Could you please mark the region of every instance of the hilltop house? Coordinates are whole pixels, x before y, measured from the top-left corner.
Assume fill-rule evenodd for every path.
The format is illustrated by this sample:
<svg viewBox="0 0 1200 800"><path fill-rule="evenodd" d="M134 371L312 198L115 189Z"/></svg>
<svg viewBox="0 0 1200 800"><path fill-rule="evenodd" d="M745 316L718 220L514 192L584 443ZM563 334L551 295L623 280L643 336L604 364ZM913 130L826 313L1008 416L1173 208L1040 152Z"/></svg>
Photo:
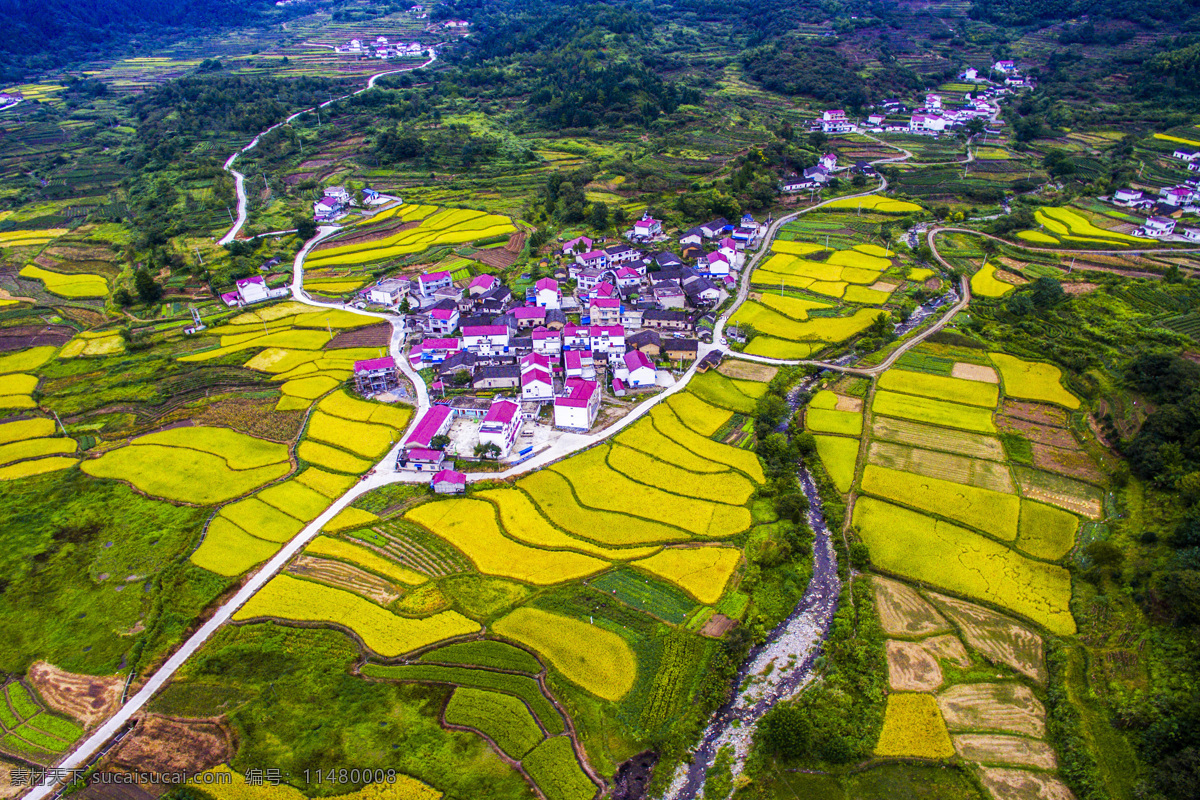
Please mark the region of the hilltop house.
<svg viewBox="0 0 1200 800"><path fill-rule="evenodd" d="M635 236L649 238L662 234L662 222L646 216L634 223L633 230Z"/></svg>
<svg viewBox="0 0 1200 800"><path fill-rule="evenodd" d="M424 273L418 276L417 281L418 289L422 297L428 298L432 298L435 292L451 287L453 282L450 271L440 271L432 273Z"/></svg>
<svg viewBox="0 0 1200 800"><path fill-rule="evenodd" d="M254 276L237 280L235 284L235 291L222 294L222 300L229 306L238 306L247 305L287 296L290 290L286 287L270 289L262 276Z"/></svg>

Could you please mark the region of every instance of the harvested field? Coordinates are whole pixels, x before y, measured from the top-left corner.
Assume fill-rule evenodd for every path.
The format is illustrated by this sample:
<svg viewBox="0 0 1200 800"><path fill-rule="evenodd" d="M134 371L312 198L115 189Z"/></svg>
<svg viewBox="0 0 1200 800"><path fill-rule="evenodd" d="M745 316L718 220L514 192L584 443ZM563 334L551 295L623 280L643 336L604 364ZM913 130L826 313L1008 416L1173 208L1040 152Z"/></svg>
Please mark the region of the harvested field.
<svg viewBox="0 0 1200 800"><path fill-rule="evenodd" d="M993 734L960 734L951 738L957 752L962 758L983 764L998 764L1014 766L1025 766L1040 769L1053 770L1057 768L1057 761L1053 748L1044 742L1023 737Z"/></svg>
<svg viewBox="0 0 1200 800"><path fill-rule="evenodd" d="M951 631L952 627L933 605L924 599L911 586L875 574L871 579L878 611L884 631L891 636L919 637Z"/></svg>
<svg viewBox="0 0 1200 800"><path fill-rule="evenodd" d="M996 461L1005 461L1006 457L1000 440L994 437L943 428L910 421L878 416L873 418L873 434L875 438L929 449L940 450L973 458L981 458Z"/></svg>
<svg viewBox="0 0 1200 800"><path fill-rule="evenodd" d="M1037 423L1059 427L1067 427L1069 420L1069 415L1067 411L1061 408L1040 403L1026 402L1005 399L1001 405L1000 414Z"/></svg>
<svg viewBox="0 0 1200 800"><path fill-rule="evenodd" d="M993 368L987 366L972 364L964 362L955 362L951 371L951 377L956 378L995 384L999 382L999 377Z"/></svg>
<svg viewBox="0 0 1200 800"><path fill-rule="evenodd" d="M929 597L948 618L958 626L967 643L993 661L1002 663L1043 684L1047 677L1042 638L1031 629L1013 619L972 603L930 592Z"/></svg>
<svg viewBox="0 0 1200 800"><path fill-rule="evenodd" d="M125 681L124 677L117 675L104 677L69 673L47 662L39 661L31 665L28 676L30 682L50 709L75 719L88 728L93 726L109 716L117 708Z"/></svg>
<svg viewBox="0 0 1200 800"><path fill-rule="evenodd" d="M745 361L726 359L718 367L717 371L730 378L768 383L778 371L776 367Z"/></svg>
<svg viewBox="0 0 1200 800"><path fill-rule="evenodd" d="M1079 445L1075 438L1069 430L1061 427L1035 422L1019 417L1001 414L996 417L998 428L1002 431L1021 435L1033 442L1048 446L1062 449L1075 450L1079 449Z"/></svg>
<svg viewBox="0 0 1200 800"><path fill-rule="evenodd" d="M944 680L941 668L937 660L919 643L896 640L887 640L886 651L890 688L895 691L933 692L940 688Z"/></svg>
<svg viewBox="0 0 1200 800"><path fill-rule="evenodd" d="M863 408L863 399L844 395L838 395L835 410L844 412L861 413Z"/></svg>
<svg viewBox="0 0 1200 800"><path fill-rule="evenodd" d="M219 723L201 720L180 720L147 713L138 723L133 732L113 750L113 760L116 764L141 771L198 773L217 766L232 758L234 751L230 733Z"/></svg>
<svg viewBox="0 0 1200 800"><path fill-rule="evenodd" d="M905 445L877 441L871 443L868 454L869 463L888 468L1004 493L1015 494L1015 488L1006 464L993 461L979 460L943 452L919 449Z"/></svg>
<svg viewBox="0 0 1200 800"><path fill-rule="evenodd" d="M738 624L737 620L733 619L718 613L712 615L699 631L704 636L715 638L721 638Z"/></svg>
<svg viewBox="0 0 1200 800"><path fill-rule="evenodd" d="M1044 502L1082 516L1098 520L1103 514L1103 491L1096 487L1058 474L1018 467L1015 471L1022 495L1027 498Z"/></svg>
<svg viewBox="0 0 1200 800"><path fill-rule="evenodd" d="M946 634L925 639L921 643L925 650L937 659L954 662L959 667L966 668L971 665L971 659L962 643L956 635Z"/></svg>
<svg viewBox="0 0 1200 800"><path fill-rule="evenodd" d="M1101 484L1105 481L1105 475L1098 466L1086 452L1079 449L1064 449L1035 442L1032 446L1034 459L1034 464L1037 468L1060 474L1092 483Z"/></svg>
<svg viewBox="0 0 1200 800"><path fill-rule="evenodd" d="M1014 769L994 768L985 767L980 770L982 782L995 800L1074 800L1074 795L1066 785L1056 778L1043 774Z"/></svg>
<svg viewBox="0 0 1200 800"><path fill-rule="evenodd" d="M298 576L313 580L346 590L385 606L397 599L401 593L393 584L373 574L343 562L303 555L299 555L288 568L288 572Z"/></svg>
<svg viewBox="0 0 1200 800"><path fill-rule="evenodd" d="M1028 687L1015 682L995 683L963 684L951 687L938 696L938 704L951 731L997 731L1043 738L1045 734L1045 709Z"/></svg>
<svg viewBox="0 0 1200 800"><path fill-rule="evenodd" d="M12 783L12 770L19 766L17 763L0 758L0 798L14 798L28 790L28 786L17 786Z"/></svg>
<svg viewBox="0 0 1200 800"><path fill-rule="evenodd" d="M371 347L389 348L392 329L390 324L385 321L380 323L361 328L343 331L336 335L323 349L327 350L348 348Z"/></svg>
<svg viewBox="0 0 1200 800"><path fill-rule="evenodd" d="M6 352L25 349L40 346L60 346L74 336L75 330L67 326L49 325L27 325L0 329L0 352Z"/></svg>

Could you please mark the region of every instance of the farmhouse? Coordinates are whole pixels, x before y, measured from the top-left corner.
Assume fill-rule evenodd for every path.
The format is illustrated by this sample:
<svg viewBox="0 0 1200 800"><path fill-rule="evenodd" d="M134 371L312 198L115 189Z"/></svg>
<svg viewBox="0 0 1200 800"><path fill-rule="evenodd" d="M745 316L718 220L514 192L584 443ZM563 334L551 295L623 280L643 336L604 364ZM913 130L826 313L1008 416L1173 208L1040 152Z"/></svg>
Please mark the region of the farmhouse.
<svg viewBox="0 0 1200 800"><path fill-rule="evenodd" d="M700 245L704 238L703 231L698 227L694 227L686 232L680 237L679 242L682 245Z"/></svg>
<svg viewBox="0 0 1200 800"><path fill-rule="evenodd" d="M847 117L845 111L840 109L828 110L823 112L819 125L820 130L826 133L843 133L853 131L855 126Z"/></svg>
<svg viewBox="0 0 1200 800"><path fill-rule="evenodd" d="M558 282L550 278L543 278L534 283L535 297L535 304L540 307L548 309L558 309L561 307L562 295Z"/></svg>
<svg viewBox="0 0 1200 800"><path fill-rule="evenodd" d="M622 289L628 289L636 287L641 283L641 277L637 271L627 266L623 266L616 270L615 275L618 287Z"/></svg>
<svg viewBox="0 0 1200 800"><path fill-rule="evenodd" d="M637 350L652 358L659 356L661 351L661 336L656 330L643 330L626 337L626 347Z"/></svg>
<svg viewBox="0 0 1200 800"><path fill-rule="evenodd" d="M567 255L593 250L593 240L585 236L581 236L564 243L562 250L562 254Z"/></svg>
<svg viewBox="0 0 1200 800"><path fill-rule="evenodd" d="M450 300L444 300L432 306L422 319L422 327L425 332L432 335L445 335L453 333L458 328L460 315L455 303Z"/></svg>
<svg viewBox="0 0 1200 800"><path fill-rule="evenodd" d="M694 339L679 339L672 338L664 340L663 350L669 359L673 361L691 361L697 359L698 349L698 340Z"/></svg>
<svg viewBox="0 0 1200 800"><path fill-rule="evenodd" d="M368 298L369 302L380 305L389 306L396 306L408 293L409 282L401 279L394 278L382 279L368 291Z"/></svg>
<svg viewBox="0 0 1200 800"><path fill-rule="evenodd" d="M489 274L481 274L471 280L467 288L469 296L474 297L482 296L493 289L499 284L499 280L493 275Z"/></svg>
<svg viewBox="0 0 1200 800"><path fill-rule="evenodd" d="M420 472L428 472L435 473L442 470L445 462L443 452L437 449L425 448L413 448L402 450L397 456L397 468L401 470Z"/></svg>
<svg viewBox="0 0 1200 800"><path fill-rule="evenodd" d="M725 218L718 218L699 227L705 238L711 239L733 228Z"/></svg>
<svg viewBox="0 0 1200 800"><path fill-rule="evenodd" d="M236 306L247 305L283 297L289 294L289 290L285 287L273 289L268 287L264 278L260 276L253 277L236 280L236 291L222 294L222 300L229 306Z"/></svg>
<svg viewBox="0 0 1200 800"><path fill-rule="evenodd" d="M644 327L665 330L685 332L690 332L694 330L694 324L690 315L680 311L658 310L644 312L643 323Z"/></svg>
<svg viewBox="0 0 1200 800"><path fill-rule="evenodd" d="M628 386L635 387L651 387L656 385L656 372L653 365L646 354L638 350L631 350L623 355L624 368L627 374L623 379Z"/></svg>
<svg viewBox="0 0 1200 800"><path fill-rule="evenodd" d="M422 297L432 298L436 291L450 287L453 283L451 273L447 271L441 271L432 273L424 273L418 276L417 281L418 289Z"/></svg>
<svg viewBox="0 0 1200 800"><path fill-rule="evenodd" d="M535 328L531 335L532 343L532 348L535 353L550 355L556 355L561 353L563 345L561 332L545 328Z"/></svg>
<svg viewBox="0 0 1200 800"><path fill-rule="evenodd" d="M546 321L547 311L544 307L534 307L528 307L516 308L511 313L515 319L518 330L532 329L537 327L544 326Z"/></svg>
<svg viewBox="0 0 1200 800"><path fill-rule="evenodd" d="M1158 238L1166 237L1173 233L1175 226L1175 220L1168 217L1155 216L1149 218L1144 222L1142 227L1135 231L1134 235Z"/></svg>
<svg viewBox="0 0 1200 800"><path fill-rule="evenodd" d="M605 250L609 265L626 263L636 261L642 257L641 251L626 244L617 244L606 247Z"/></svg>
<svg viewBox="0 0 1200 800"><path fill-rule="evenodd" d="M421 362L425 364L438 364L454 353L463 350L462 340L456 338L426 338L419 345L415 345L410 353L411 362L414 354L419 356Z"/></svg>
<svg viewBox="0 0 1200 800"><path fill-rule="evenodd" d="M521 417L519 404L510 400L498 399L493 402L481 424L479 432L479 441L481 445L492 444L496 445L499 449L501 457L509 452L521 425Z"/></svg>
<svg viewBox="0 0 1200 800"><path fill-rule="evenodd" d="M590 350L571 350L562 354L566 377L571 377L590 379L595 377L594 358Z"/></svg>
<svg viewBox="0 0 1200 800"><path fill-rule="evenodd" d="M393 390L399 387L399 371L393 357L387 357L356 361L354 365L354 373L357 392L363 396L368 396Z"/></svg>
<svg viewBox="0 0 1200 800"><path fill-rule="evenodd" d="M1191 188L1186 186L1176 186L1174 187L1168 187L1160 190L1161 201L1167 205L1174 207L1184 206L1193 202L1195 194Z"/></svg>
<svg viewBox="0 0 1200 800"><path fill-rule="evenodd" d="M608 264L608 259L606 251L602 250L594 250L575 255L575 262L585 268L604 270Z"/></svg>
<svg viewBox="0 0 1200 800"><path fill-rule="evenodd" d="M499 366L487 366L478 368L473 378L472 385L475 390L494 389L517 389L520 385L520 367L516 365L501 365Z"/></svg>
<svg viewBox="0 0 1200 800"><path fill-rule="evenodd" d="M590 325L589 330L589 340L590 348L593 352L606 354L613 353L622 353L625 349L625 335L624 328L619 325Z"/></svg>
<svg viewBox="0 0 1200 800"><path fill-rule="evenodd" d="M698 267L702 273L712 276L721 276L728 275L730 271L730 258L723 252L719 250L717 252L709 253L698 263Z"/></svg>
<svg viewBox="0 0 1200 800"><path fill-rule="evenodd" d="M434 492L438 494L460 494L465 492L466 484L466 474L449 469L443 469L432 476L431 485Z"/></svg>
<svg viewBox="0 0 1200 800"><path fill-rule="evenodd" d="M633 231L635 236L648 238L662 234L662 222L644 215L643 218L634 223Z"/></svg>
<svg viewBox="0 0 1200 800"><path fill-rule="evenodd" d="M452 409L446 405L435 404L422 416L404 444L404 448L429 449L433 439L446 433L452 423L453 415Z"/></svg>
<svg viewBox="0 0 1200 800"><path fill-rule="evenodd" d="M619 299L606 297L597 297L590 301L589 308L590 320L592 324L601 325L616 325L620 323L621 305Z"/></svg>
<svg viewBox="0 0 1200 800"><path fill-rule="evenodd" d="M664 308L675 308L682 309L685 305L685 293L678 283L673 281L661 281L653 285L653 295L657 303ZM644 325L648 324L643 321Z"/></svg>
<svg viewBox="0 0 1200 800"><path fill-rule="evenodd" d="M600 391L598 382L579 378L568 378L564 393L554 398L554 427L585 431L592 427L598 412L600 401Z"/></svg>
<svg viewBox="0 0 1200 800"><path fill-rule="evenodd" d="M510 335L508 327L503 325L489 325L485 326L472 326L464 327L462 334L463 348L474 354L482 356L490 356L502 354L508 352L510 343Z"/></svg>
<svg viewBox="0 0 1200 800"><path fill-rule="evenodd" d="M1184 149L1176 149L1173 153L1173 158L1181 160L1185 162L1190 163L1200 160L1200 151Z"/></svg>
<svg viewBox="0 0 1200 800"><path fill-rule="evenodd" d="M1114 204L1123 205L1131 205L1139 203L1143 200L1143 192L1130 189L1118 189L1113 194L1112 199Z"/></svg>

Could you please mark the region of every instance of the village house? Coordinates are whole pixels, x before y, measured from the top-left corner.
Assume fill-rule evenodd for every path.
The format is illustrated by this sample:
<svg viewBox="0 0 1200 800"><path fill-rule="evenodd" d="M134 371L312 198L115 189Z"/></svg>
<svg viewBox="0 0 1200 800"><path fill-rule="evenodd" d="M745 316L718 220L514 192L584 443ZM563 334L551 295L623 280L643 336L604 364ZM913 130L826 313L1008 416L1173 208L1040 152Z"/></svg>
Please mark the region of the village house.
<svg viewBox="0 0 1200 800"><path fill-rule="evenodd" d="M818 164L827 170L832 171L836 169L837 165L837 158L836 154L829 153L824 155L819 159Z"/></svg>
<svg viewBox="0 0 1200 800"><path fill-rule="evenodd" d="M657 308L657 306L654 302L650 301L645 302L631 303L627 303L622 306L620 324L627 330L636 330L642 327L642 316L647 309Z"/></svg>
<svg viewBox="0 0 1200 800"><path fill-rule="evenodd" d="M604 272L599 269L589 268L579 272L577 278L577 289L581 292L590 292L596 289L599 284L603 282Z"/></svg>
<svg viewBox="0 0 1200 800"><path fill-rule="evenodd" d="M531 329L543 326L546 320L547 310L543 307L532 306L513 309L511 314L516 320L517 329L522 330Z"/></svg>
<svg viewBox="0 0 1200 800"><path fill-rule="evenodd" d="M1157 238L1161 238L1172 235L1176 224L1175 220L1168 217L1154 216L1145 220L1142 227L1135 231L1133 235Z"/></svg>
<svg viewBox="0 0 1200 800"><path fill-rule="evenodd" d="M235 291L222 294L221 298L229 307L247 305L287 296L291 292L286 286L272 289L268 286L265 279L259 275L247 278L240 279L235 282Z"/></svg>
<svg viewBox="0 0 1200 800"><path fill-rule="evenodd" d="M1016 71L1015 63L1011 60L1001 60L995 62L993 66L994 70L1003 74L1008 74Z"/></svg>
<svg viewBox="0 0 1200 800"><path fill-rule="evenodd" d="M422 318L422 329L428 334L436 336L445 336L454 332L458 327L460 316L459 310L454 302L450 300L442 300L430 308Z"/></svg>
<svg viewBox="0 0 1200 800"><path fill-rule="evenodd" d="M886 121L886 115L878 113L874 113L868 116L868 124L873 127L881 126Z"/></svg>
<svg viewBox="0 0 1200 800"><path fill-rule="evenodd" d="M617 286L621 289L630 289L639 286L641 282L641 277L635 269L627 266L623 266L615 271L614 275L617 281Z"/></svg>
<svg viewBox="0 0 1200 800"><path fill-rule="evenodd" d="M602 250L594 250L575 255L575 262L585 269L597 269L602 270L606 268L608 264L608 259L606 251Z"/></svg>
<svg viewBox="0 0 1200 800"><path fill-rule="evenodd" d="M417 282L418 290L422 297L428 298L432 298L437 291L451 287L453 282L450 271L440 271L431 273L423 273L417 277Z"/></svg>
<svg viewBox="0 0 1200 800"><path fill-rule="evenodd" d="M548 309L558 309L561 307L562 297L558 282L550 278L542 278L533 285L536 293L535 298L535 304L540 307Z"/></svg>
<svg viewBox="0 0 1200 800"><path fill-rule="evenodd" d="M706 239L714 238L733 228L725 218L718 218L699 227L703 235Z"/></svg>
<svg viewBox="0 0 1200 800"><path fill-rule="evenodd" d="M353 368L357 392L364 397L391 391L399 387L400 383L400 373L393 356L356 361Z"/></svg>
<svg viewBox="0 0 1200 800"><path fill-rule="evenodd" d="M590 323L596 325L619 325L622 306L617 298L597 297L590 300L589 307Z"/></svg>
<svg viewBox="0 0 1200 800"><path fill-rule="evenodd" d="M694 324L690 315L682 311L662 310L645 311L643 318L643 324L645 328L682 332L693 332Z"/></svg>
<svg viewBox="0 0 1200 800"><path fill-rule="evenodd" d="M462 344L464 349L476 355L485 356L492 356L507 353L510 345L510 335L509 328L503 325L465 326L462 331Z"/></svg>
<svg viewBox="0 0 1200 800"><path fill-rule="evenodd" d="M562 255L574 255L580 253L589 251L593 249L593 240L585 236L580 236L564 243L562 247Z"/></svg>
<svg viewBox="0 0 1200 800"><path fill-rule="evenodd" d="M694 227L686 232L680 237L679 242L681 246L691 245L698 246L702 243L704 236L702 229L698 227Z"/></svg>
<svg viewBox="0 0 1200 800"><path fill-rule="evenodd" d="M636 388L652 387L656 385L656 370L646 354L638 350L631 350L623 355L624 370L626 373L622 378L626 385Z"/></svg>
<svg viewBox="0 0 1200 800"><path fill-rule="evenodd" d="M913 114L909 123L909 130L913 132L930 132L937 133L944 132L949 127L949 123L944 117L927 114Z"/></svg>
<svg viewBox="0 0 1200 800"><path fill-rule="evenodd" d="M1114 192L1112 199L1113 203L1119 205L1131 205L1139 203L1143 200L1143 192L1130 189L1119 189Z"/></svg>
<svg viewBox="0 0 1200 800"><path fill-rule="evenodd" d="M847 117L845 111L840 109L828 110L823 112L819 124L820 130L826 133L844 133L853 131L855 126Z"/></svg>
<svg viewBox="0 0 1200 800"><path fill-rule="evenodd" d="M615 352L620 353L625 351L625 332L623 326L618 325L589 325L589 349L596 353L610 354Z"/></svg>
<svg viewBox="0 0 1200 800"><path fill-rule="evenodd" d="M475 390L500 389L517 389L520 385L520 367L516 365L496 365L480 367L476 370L473 378L472 385Z"/></svg>
<svg viewBox="0 0 1200 800"><path fill-rule="evenodd" d="M675 361L691 361L697 359L698 349L698 340L694 339L681 339L669 338L664 340L663 345L663 351L670 360Z"/></svg>
<svg viewBox="0 0 1200 800"><path fill-rule="evenodd" d="M564 393L554 398L554 421L555 427L573 430L585 431L590 430L597 416L600 403L600 387L596 381L579 378L569 378L566 382Z"/></svg>
<svg viewBox="0 0 1200 800"><path fill-rule="evenodd" d="M499 450L501 458L508 454L516 438L522 422L519 404L508 399L498 399L493 402L481 424L478 435L480 445L494 444Z"/></svg>
<svg viewBox="0 0 1200 800"><path fill-rule="evenodd" d="M440 450L429 448L412 447L401 450L397 458L397 468L404 471L426 472L435 473L444 469L445 459L444 453ZM447 414L451 411L446 407Z"/></svg>
<svg viewBox="0 0 1200 800"><path fill-rule="evenodd" d="M635 236L649 238L662 234L662 222L647 216L645 216L634 223L633 230Z"/></svg>
<svg viewBox="0 0 1200 800"><path fill-rule="evenodd" d="M444 435L449 429L453 420L453 411L448 405L435 404L422 416L404 443L404 449L417 448L430 448L434 438Z"/></svg>
<svg viewBox="0 0 1200 800"><path fill-rule="evenodd" d="M336 198L325 196L313 203L313 220L318 223L334 221L343 215L345 208L344 204L340 203Z"/></svg>
<svg viewBox="0 0 1200 800"><path fill-rule="evenodd" d="M432 475L431 486L434 492L438 494L461 494L465 492L466 484L466 474L449 469L444 469Z"/></svg>
<svg viewBox="0 0 1200 800"><path fill-rule="evenodd" d="M590 350L568 350L563 355L563 361L564 373L567 378L580 378L591 379L595 378L594 356Z"/></svg>
<svg viewBox="0 0 1200 800"><path fill-rule="evenodd" d="M621 264L637 261L642 255L641 251L627 244L616 244L605 247L604 252L606 253L608 265Z"/></svg>
<svg viewBox="0 0 1200 800"><path fill-rule="evenodd" d="M1169 206L1176 207L1187 205L1193 202L1195 193L1190 187L1184 186L1175 186L1161 189L1160 194L1161 202Z"/></svg>
<svg viewBox="0 0 1200 800"><path fill-rule="evenodd" d="M661 352L661 336L657 331L648 329L626 336L626 347L637 350L651 358L657 358Z"/></svg>
<svg viewBox="0 0 1200 800"><path fill-rule="evenodd" d="M439 381L456 386L465 386L471 381L478 359L475 354L467 351L462 351L450 355L436 367Z"/></svg>
<svg viewBox="0 0 1200 800"><path fill-rule="evenodd" d="M493 289L499 284L499 280L494 275L488 274L482 274L473 278L468 285L467 290L469 297L476 298L482 296Z"/></svg>
<svg viewBox="0 0 1200 800"><path fill-rule="evenodd" d="M416 356L422 365L439 364L451 355L463 349L462 342L459 338L427 338L417 345L414 345L410 352L410 363Z"/></svg>
<svg viewBox="0 0 1200 800"><path fill-rule="evenodd" d="M676 281L661 281L654 284L653 289L653 295L657 303L664 308L672 308L683 309L686 304L686 296L681 286Z"/></svg>
<svg viewBox="0 0 1200 800"><path fill-rule="evenodd" d="M537 367L533 367L527 370L523 370L521 376L521 397L523 401L542 403L553 401L554 391L552 373L548 370Z"/></svg>
<svg viewBox="0 0 1200 800"><path fill-rule="evenodd" d="M410 283L406 280L394 278L387 278L380 281L368 290L368 299L371 303L390 307L398 305L407 295Z"/></svg>
<svg viewBox="0 0 1200 800"><path fill-rule="evenodd" d="M1185 149L1176 149L1173 153L1173 158L1181 160L1190 163L1200 159L1200 151Z"/></svg>
<svg viewBox="0 0 1200 800"><path fill-rule="evenodd" d="M699 270L704 274L712 276L724 276L730 274L730 258L723 252L719 250L718 251L706 254L705 257L699 260L697 265Z"/></svg>

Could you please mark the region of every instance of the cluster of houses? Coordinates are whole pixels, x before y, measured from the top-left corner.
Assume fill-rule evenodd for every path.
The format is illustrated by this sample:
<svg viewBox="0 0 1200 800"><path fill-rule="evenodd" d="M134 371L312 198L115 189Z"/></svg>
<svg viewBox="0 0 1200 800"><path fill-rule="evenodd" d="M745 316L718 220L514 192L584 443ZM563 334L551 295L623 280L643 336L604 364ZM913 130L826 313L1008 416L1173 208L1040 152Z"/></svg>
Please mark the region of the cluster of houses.
<svg viewBox="0 0 1200 800"><path fill-rule="evenodd" d="M11 92L0 92L0 109L19 103L24 99L22 93L18 91L13 91Z"/></svg>
<svg viewBox="0 0 1200 800"><path fill-rule="evenodd" d="M353 201L348 191L343 186L332 186L324 188L322 197L313 203L313 217L315 222L319 223L336 221L345 215L348 209L352 205Z"/></svg>
<svg viewBox="0 0 1200 800"><path fill-rule="evenodd" d="M391 43L387 36L379 36L372 42L367 42L356 38L334 48L336 53L349 55L370 57L385 60L393 58L412 58L421 57L425 52L426 48L417 42L401 42Z"/></svg>
<svg viewBox="0 0 1200 800"><path fill-rule="evenodd" d="M270 288L267 284L266 279L261 276L254 276L237 280L235 284L235 290L221 295L222 300L228 307L240 307L270 300L286 297L291 291L286 287Z"/></svg>
<svg viewBox="0 0 1200 800"><path fill-rule="evenodd" d="M1187 241L1200 241L1200 229L1177 227L1177 217L1183 214L1200 214L1200 174L1176 184L1160 188L1156 194L1131 188L1117 189L1109 199L1116 206L1137 210L1148 215L1144 222L1134 231L1132 235L1162 239L1176 235ZM1190 172L1200 172L1200 152L1187 149L1176 149L1171 156L1186 165Z"/></svg>

